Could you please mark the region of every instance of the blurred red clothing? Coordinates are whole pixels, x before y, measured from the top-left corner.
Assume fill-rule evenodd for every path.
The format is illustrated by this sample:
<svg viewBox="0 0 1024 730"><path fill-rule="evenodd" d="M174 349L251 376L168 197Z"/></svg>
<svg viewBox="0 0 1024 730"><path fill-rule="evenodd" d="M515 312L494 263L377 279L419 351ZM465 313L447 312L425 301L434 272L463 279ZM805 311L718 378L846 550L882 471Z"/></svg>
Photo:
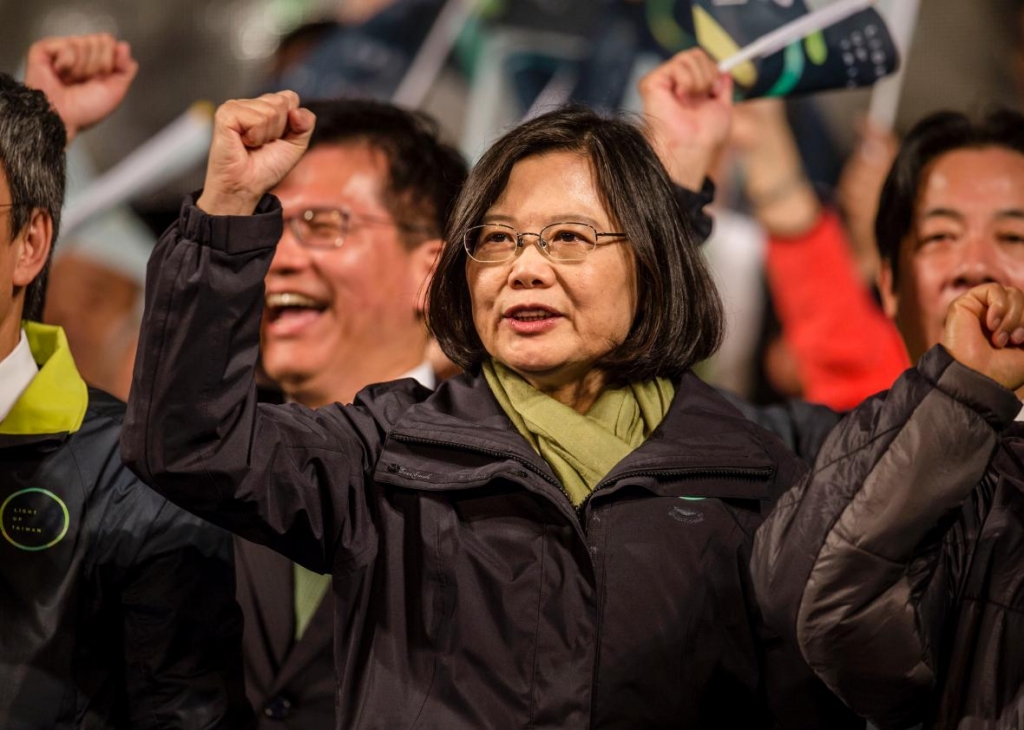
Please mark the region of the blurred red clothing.
<svg viewBox="0 0 1024 730"><path fill-rule="evenodd" d="M790 238L769 237L767 268L772 297L785 339L796 356L806 399L842 411L851 410L868 396L891 387L896 378L911 365L901 337L892 321L887 318L859 277L841 222L833 211L825 211L811 230L801 236Z"/></svg>

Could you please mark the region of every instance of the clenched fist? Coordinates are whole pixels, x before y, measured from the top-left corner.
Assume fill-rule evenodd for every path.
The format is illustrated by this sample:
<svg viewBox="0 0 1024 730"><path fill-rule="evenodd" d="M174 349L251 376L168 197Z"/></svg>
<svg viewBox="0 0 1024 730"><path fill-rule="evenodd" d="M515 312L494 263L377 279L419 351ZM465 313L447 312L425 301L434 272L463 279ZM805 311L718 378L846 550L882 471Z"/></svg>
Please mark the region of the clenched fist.
<svg viewBox="0 0 1024 730"><path fill-rule="evenodd" d="M212 215L251 215L263 195L277 185L299 160L307 148L316 121L312 112L299 107L299 96L291 90L262 95L257 99L227 101L215 113L213 135L203 192L197 202L198 208Z"/></svg>
<svg viewBox="0 0 1024 730"><path fill-rule="evenodd" d="M993 283L975 287L953 301L948 309L942 343L957 361L989 377L1010 390L1018 391L1024 384L1024 294L1021 290Z"/></svg>
<svg viewBox="0 0 1024 730"><path fill-rule="evenodd" d="M44 92L65 124L69 143L81 131L99 122L117 108L124 98L138 70L138 65L132 58L129 45L107 33L81 36L47 38L36 42L29 49L26 64L25 85Z"/></svg>
<svg viewBox="0 0 1024 730"><path fill-rule="evenodd" d="M638 85L651 143L674 182L693 190L700 189L704 177L719 155L728 138L732 115L732 77L720 72L715 63L702 49L694 48L677 54L643 77Z"/></svg>

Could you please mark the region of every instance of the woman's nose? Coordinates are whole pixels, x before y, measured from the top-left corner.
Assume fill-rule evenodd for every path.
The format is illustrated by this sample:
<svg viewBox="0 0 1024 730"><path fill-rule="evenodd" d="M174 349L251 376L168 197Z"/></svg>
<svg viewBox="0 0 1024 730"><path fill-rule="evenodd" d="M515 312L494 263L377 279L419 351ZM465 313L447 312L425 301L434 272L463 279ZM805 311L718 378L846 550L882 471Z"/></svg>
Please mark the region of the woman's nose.
<svg viewBox="0 0 1024 730"><path fill-rule="evenodd" d="M535 234L522 234L522 248L513 260L509 276L509 285L515 288L529 288L549 286L554 282L554 273L552 263L546 254L542 252L540 238Z"/></svg>

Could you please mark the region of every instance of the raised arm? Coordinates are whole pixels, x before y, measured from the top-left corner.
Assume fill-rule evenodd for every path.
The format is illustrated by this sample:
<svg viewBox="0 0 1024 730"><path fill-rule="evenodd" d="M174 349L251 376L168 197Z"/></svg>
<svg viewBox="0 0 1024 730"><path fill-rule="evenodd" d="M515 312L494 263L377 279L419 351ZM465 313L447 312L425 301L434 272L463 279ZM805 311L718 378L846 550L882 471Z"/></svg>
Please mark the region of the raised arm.
<svg viewBox="0 0 1024 730"><path fill-rule="evenodd" d="M178 222L160 239L148 267L145 311L122 442L124 460L142 479L176 503L252 541L263 543L308 567L326 572L342 530L347 548L358 552L367 525L340 511L358 508L360 495L348 498L347 488L360 486L364 467L361 437L373 439L372 424L360 432L351 410L257 406L254 382L264 290L263 281L283 228L278 200L266 194L291 168L305 151L315 121L311 113L300 108L296 94L282 91L252 100L228 102L217 111L205 187L197 201L186 200Z"/></svg>
<svg viewBox="0 0 1024 730"><path fill-rule="evenodd" d="M1024 385L1024 293L993 284L973 289L950 305L943 344L926 353L917 367L904 374L889 393L866 402L847 417L830 436L809 479L783 497L757 536L752 566L757 594L769 624L797 643L811 667L851 707L883 727L904 727L923 720L933 694L961 582L989 507L992 485L982 482L1004 430L1021 408L1014 391Z"/></svg>
<svg viewBox="0 0 1024 730"><path fill-rule="evenodd" d="M69 144L79 133L101 121L112 113L123 101L138 70L138 65L132 57L129 43L117 40L109 34L45 38L36 42L30 48L27 56L25 82L27 86L44 92L65 124Z"/></svg>
<svg viewBox="0 0 1024 730"><path fill-rule="evenodd" d="M707 176L715 165L728 137L732 111L732 81L730 76L719 74L713 61L700 49L691 49L673 56L642 78L638 86L643 105L647 136L676 187L676 193L681 209L689 215L694 232L700 241L707 240L712 233L712 219L704 210L713 200L714 188Z"/></svg>
<svg viewBox="0 0 1024 730"><path fill-rule="evenodd" d="M674 183L693 191L700 190L706 177L716 162L728 138L732 115L732 78L727 74L721 74L709 56L702 49L691 49L675 55L642 78L638 87L642 100L648 138Z"/></svg>
<svg viewBox="0 0 1024 730"><path fill-rule="evenodd" d="M737 107L737 125L742 124L746 170L746 187L757 218L768 234L767 269L769 287L786 341L795 354L806 399L842 411L849 410L871 395L888 388L910 363L897 330L874 300L863 279L843 225L836 212L822 206L807 176L780 100L757 100Z"/></svg>

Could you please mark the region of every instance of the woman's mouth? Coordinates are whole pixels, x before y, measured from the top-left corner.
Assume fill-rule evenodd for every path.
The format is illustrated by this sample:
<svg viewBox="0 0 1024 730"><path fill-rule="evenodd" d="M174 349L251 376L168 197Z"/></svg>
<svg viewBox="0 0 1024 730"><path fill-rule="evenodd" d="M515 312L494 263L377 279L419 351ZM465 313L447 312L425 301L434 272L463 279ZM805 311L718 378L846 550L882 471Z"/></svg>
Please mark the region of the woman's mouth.
<svg viewBox="0 0 1024 730"><path fill-rule="evenodd" d="M503 319L513 331L519 334L539 334L545 332L554 327L563 316L559 313L544 307L513 307L505 312Z"/></svg>
<svg viewBox="0 0 1024 730"><path fill-rule="evenodd" d="M518 321L536 321L549 318L553 316L552 313L545 310L529 310L514 313L511 317Z"/></svg>

